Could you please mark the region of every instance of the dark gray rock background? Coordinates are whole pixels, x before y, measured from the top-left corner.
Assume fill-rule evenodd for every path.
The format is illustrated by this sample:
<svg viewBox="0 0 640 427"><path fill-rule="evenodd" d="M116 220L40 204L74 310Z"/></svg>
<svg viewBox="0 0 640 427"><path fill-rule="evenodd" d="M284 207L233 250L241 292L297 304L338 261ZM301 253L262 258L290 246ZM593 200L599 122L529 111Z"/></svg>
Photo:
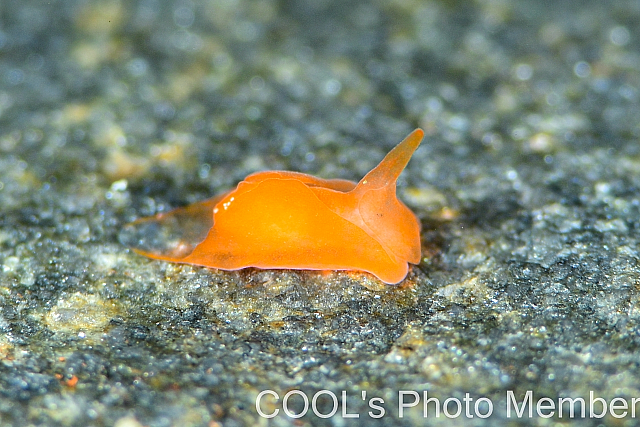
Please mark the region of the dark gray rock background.
<svg viewBox="0 0 640 427"><path fill-rule="evenodd" d="M131 426L349 425L370 423L368 398L381 397L386 412L377 425L547 425L572 423L565 406L564 418L506 417L507 390L520 399L530 390L534 399L571 397L640 398L639 199L640 177L640 3L636 1L329 1L216 0L200 1L59 1L23 0L0 3L0 423L4 426ZM120 229L133 219L190 203L229 189L250 172L269 169L297 170L328 178L358 179L417 125L428 133L399 183L399 194L422 220L424 260L401 286L387 286L364 274L248 270L224 272L147 260L129 251L120 241ZM326 420L310 413L297 421L283 414L281 401L263 400L263 411L281 410L269 423L255 412L256 395L267 388L283 395L294 388L312 397L318 390L330 390L341 400L339 413ZM488 419L423 415L421 406L397 412L400 390L424 392L441 400L486 397L494 411ZM580 425L636 426L632 417L588 419ZM321 413L331 412L331 401L327 393L317 401ZM359 420L341 416L343 390L349 413L360 413ZM300 396L291 397L292 410L302 409Z"/></svg>

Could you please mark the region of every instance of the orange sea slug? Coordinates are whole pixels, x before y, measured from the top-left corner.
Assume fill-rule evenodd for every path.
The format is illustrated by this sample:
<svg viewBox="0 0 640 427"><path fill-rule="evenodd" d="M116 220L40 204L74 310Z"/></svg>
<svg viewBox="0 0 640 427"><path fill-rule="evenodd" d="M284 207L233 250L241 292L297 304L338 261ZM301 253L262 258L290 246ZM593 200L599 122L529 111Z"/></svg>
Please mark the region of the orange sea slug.
<svg viewBox="0 0 640 427"><path fill-rule="evenodd" d="M219 196L162 214L136 221L130 226L144 230L156 242L148 243L139 240L134 251L151 258L227 270L234 270L249 267L272 269L355 270L370 272L384 282L392 284L402 281L408 272L408 263L417 264L421 259L420 224L417 218L396 196L396 181L423 138L424 131L416 129L387 154L385 158L358 183L339 179L322 179L298 172L280 171L261 172L250 175L233 190ZM168 229L177 234L173 239L162 237Z"/></svg>

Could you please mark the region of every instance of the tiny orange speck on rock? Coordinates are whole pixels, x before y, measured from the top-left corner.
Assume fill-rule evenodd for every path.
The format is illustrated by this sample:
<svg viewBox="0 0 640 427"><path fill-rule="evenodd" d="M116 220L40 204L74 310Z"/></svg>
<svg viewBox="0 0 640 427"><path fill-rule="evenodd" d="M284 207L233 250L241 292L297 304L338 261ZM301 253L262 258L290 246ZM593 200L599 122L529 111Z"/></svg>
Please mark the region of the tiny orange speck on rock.
<svg viewBox="0 0 640 427"><path fill-rule="evenodd" d="M79 381L77 376L73 375L73 376L65 381L65 385L72 388L76 386L78 382Z"/></svg>

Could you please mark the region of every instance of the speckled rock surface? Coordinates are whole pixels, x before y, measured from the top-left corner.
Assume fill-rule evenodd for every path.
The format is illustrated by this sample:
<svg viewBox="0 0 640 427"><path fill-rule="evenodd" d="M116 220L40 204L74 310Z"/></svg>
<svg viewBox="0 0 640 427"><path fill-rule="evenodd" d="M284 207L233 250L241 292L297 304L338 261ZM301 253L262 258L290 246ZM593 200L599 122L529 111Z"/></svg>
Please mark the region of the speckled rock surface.
<svg viewBox="0 0 640 427"><path fill-rule="evenodd" d="M633 0L603 1L289 1L25 0L0 4L0 424L4 426L132 426L357 425L565 425L581 419L580 425L636 426L640 417L640 316L638 248L640 237L640 2ZM399 182L399 194L422 220L423 260L400 286L388 286L363 273L247 270L228 272L151 261L131 252L120 241L120 231L129 221L208 197L230 188L252 171L271 169L297 170L328 178L358 179L417 125L428 133Z"/></svg>

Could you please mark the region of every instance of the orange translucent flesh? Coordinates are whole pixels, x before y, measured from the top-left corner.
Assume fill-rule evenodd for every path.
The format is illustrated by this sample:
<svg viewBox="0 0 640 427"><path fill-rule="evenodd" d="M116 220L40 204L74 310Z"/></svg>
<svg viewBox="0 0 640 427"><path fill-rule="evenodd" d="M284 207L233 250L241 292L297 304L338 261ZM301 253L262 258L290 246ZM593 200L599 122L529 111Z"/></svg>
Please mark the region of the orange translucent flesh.
<svg viewBox="0 0 640 427"><path fill-rule="evenodd" d="M199 222L209 227L193 227L197 231L185 230L187 239L179 239L167 248L135 251L151 258L230 270L247 267L272 268L358 270L370 272L386 283L398 283L406 276L409 262L416 264L420 261L420 224L414 214L396 198L395 182L422 139L423 132L417 129L387 155L380 164L369 173L357 184L344 180L326 180L295 172L278 171L264 172L251 175L234 190L221 196L201 202L149 219L139 220L173 225Z"/></svg>
<svg viewBox="0 0 640 427"><path fill-rule="evenodd" d="M424 131L421 129L416 129L388 153L385 157L376 167L366 174L357 186L378 187L382 187L394 185L401 173L407 165L411 157L421 142L424 136Z"/></svg>
<svg viewBox="0 0 640 427"><path fill-rule="evenodd" d="M327 190L313 189L319 197L332 210L360 227L382 244L389 254L417 265L421 258L420 235L420 222L407 206L396 198L396 181L424 137L424 132L420 129L416 129L399 144L386 155L384 159L361 180L353 190L344 195L337 195Z"/></svg>
<svg viewBox="0 0 640 427"><path fill-rule="evenodd" d="M315 177L304 173L288 171L266 171L252 174L245 178L244 182L260 182L270 178L293 179L297 180L311 187L318 187L330 189L343 192L347 192L352 190L356 187L357 183L349 180L339 179L324 179Z"/></svg>
<svg viewBox="0 0 640 427"><path fill-rule="evenodd" d="M163 257L173 260L183 258L190 254L206 237L213 224L213 211L215 206L230 193L225 193L215 197L153 216L139 219L126 226L124 231L128 231L132 235L129 239L133 250L138 253L156 259ZM130 241L134 237L138 237L134 243Z"/></svg>

